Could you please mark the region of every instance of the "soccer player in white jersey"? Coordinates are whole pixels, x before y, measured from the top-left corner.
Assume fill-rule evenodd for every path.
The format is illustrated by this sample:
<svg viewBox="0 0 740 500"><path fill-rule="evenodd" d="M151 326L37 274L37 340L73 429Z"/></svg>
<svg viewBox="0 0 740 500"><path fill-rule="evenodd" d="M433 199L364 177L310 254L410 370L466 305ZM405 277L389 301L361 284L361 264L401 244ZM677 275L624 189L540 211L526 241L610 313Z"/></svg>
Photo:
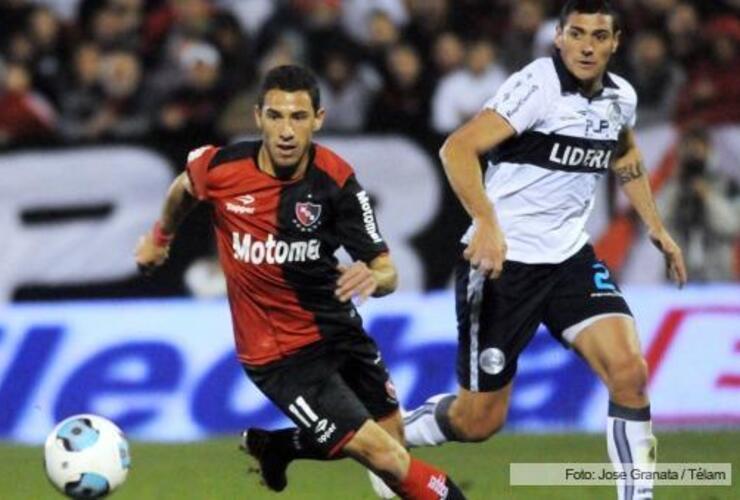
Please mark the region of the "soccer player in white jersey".
<svg viewBox="0 0 740 500"><path fill-rule="evenodd" d="M604 263L597 259L583 227L593 205L596 182L610 169L616 174L619 184L644 223L654 244L664 255L673 278L681 287L687 278L681 251L664 227L655 206L643 162L632 129L635 122L636 94L629 82L605 70L621 38L616 14L606 0L571 0L563 7L555 41L557 51L553 57L538 59L511 76L479 114L450 135L439 154L452 187L473 221L462 242L466 245L457 272L457 311L459 338L457 370L460 392L435 396L405 417L406 441L412 446L437 445L447 441L483 441L504 425L519 355L533 336L539 324L543 322L558 341L576 350L606 385L610 396L606 433L609 457L618 471L641 463L644 470L655 465L657 441L652 433L649 400L646 392L647 370L631 313ZM652 499L652 481L617 483L619 499ZM484 184L478 158L493 149Z"/></svg>

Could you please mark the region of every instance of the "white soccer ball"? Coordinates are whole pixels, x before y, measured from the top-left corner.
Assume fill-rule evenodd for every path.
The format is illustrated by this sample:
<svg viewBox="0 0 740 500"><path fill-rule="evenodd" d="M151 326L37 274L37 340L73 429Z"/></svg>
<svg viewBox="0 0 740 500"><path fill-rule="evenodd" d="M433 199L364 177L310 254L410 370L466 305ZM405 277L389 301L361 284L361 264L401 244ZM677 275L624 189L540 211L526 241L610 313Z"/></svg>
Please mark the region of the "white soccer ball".
<svg viewBox="0 0 740 500"><path fill-rule="evenodd" d="M100 498L110 493L120 486L126 479L131 463L128 444L122 431L112 422L102 417L89 414L71 416L59 423L48 436L45 443L44 460L46 473L51 483L67 496L74 498Z"/></svg>

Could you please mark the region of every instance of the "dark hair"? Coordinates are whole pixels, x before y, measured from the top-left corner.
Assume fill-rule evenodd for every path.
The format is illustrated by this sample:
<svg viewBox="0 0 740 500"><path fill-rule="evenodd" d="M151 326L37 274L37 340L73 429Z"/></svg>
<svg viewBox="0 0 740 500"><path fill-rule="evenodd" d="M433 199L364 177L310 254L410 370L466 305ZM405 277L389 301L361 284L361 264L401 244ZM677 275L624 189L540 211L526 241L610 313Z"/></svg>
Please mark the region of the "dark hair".
<svg viewBox="0 0 740 500"><path fill-rule="evenodd" d="M320 107L320 96L317 79L312 72L305 68L294 65L282 65L271 69L265 76L261 85L258 101L258 105L261 109L264 103L264 98L267 92L274 89L282 90L287 92L306 91L309 93L314 110L317 111Z"/></svg>
<svg viewBox="0 0 740 500"><path fill-rule="evenodd" d="M570 14L575 12L589 14L602 14L612 16L612 25L614 32L620 31L620 25L618 12L614 9L608 0L568 0L561 10L559 17L559 27L564 27Z"/></svg>

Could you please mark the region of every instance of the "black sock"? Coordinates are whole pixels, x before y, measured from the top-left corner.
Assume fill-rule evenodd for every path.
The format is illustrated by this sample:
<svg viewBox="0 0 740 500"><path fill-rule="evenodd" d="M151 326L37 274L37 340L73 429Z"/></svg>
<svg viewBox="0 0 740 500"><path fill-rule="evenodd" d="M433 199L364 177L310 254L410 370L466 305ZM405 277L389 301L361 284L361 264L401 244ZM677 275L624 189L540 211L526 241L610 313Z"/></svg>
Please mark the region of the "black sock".
<svg viewBox="0 0 740 500"><path fill-rule="evenodd" d="M446 485L448 490L445 499L448 500L466 500L465 496L460 489L448 476L446 479Z"/></svg>
<svg viewBox="0 0 740 500"><path fill-rule="evenodd" d="M311 438L306 432L299 428L293 427L271 431L271 441L277 448L281 455L290 460L301 459L328 460L332 460L336 457L328 457L325 451L316 446Z"/></svg>
<svg viewBox="0 0 740 500"><path fill-rule="evenodd" d="M439 400L434 411L434 417L440 430L448 441L461 441L453 428L449 418L449 409L457 396L451 394Z"/></svg>

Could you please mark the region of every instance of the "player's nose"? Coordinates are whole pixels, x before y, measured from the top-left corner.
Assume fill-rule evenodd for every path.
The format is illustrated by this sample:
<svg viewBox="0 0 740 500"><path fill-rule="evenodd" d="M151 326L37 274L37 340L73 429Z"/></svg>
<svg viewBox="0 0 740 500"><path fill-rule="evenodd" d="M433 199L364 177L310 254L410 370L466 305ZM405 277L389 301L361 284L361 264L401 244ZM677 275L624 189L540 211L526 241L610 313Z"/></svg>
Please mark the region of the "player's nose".
<svg viewBox="0 0 740 500"><path fill-rule="evenodd" d="M293 128L289 125L285 125L279 130L279 134L281 139L285 140L293 138L294 134L294 132Z"/></svg>

